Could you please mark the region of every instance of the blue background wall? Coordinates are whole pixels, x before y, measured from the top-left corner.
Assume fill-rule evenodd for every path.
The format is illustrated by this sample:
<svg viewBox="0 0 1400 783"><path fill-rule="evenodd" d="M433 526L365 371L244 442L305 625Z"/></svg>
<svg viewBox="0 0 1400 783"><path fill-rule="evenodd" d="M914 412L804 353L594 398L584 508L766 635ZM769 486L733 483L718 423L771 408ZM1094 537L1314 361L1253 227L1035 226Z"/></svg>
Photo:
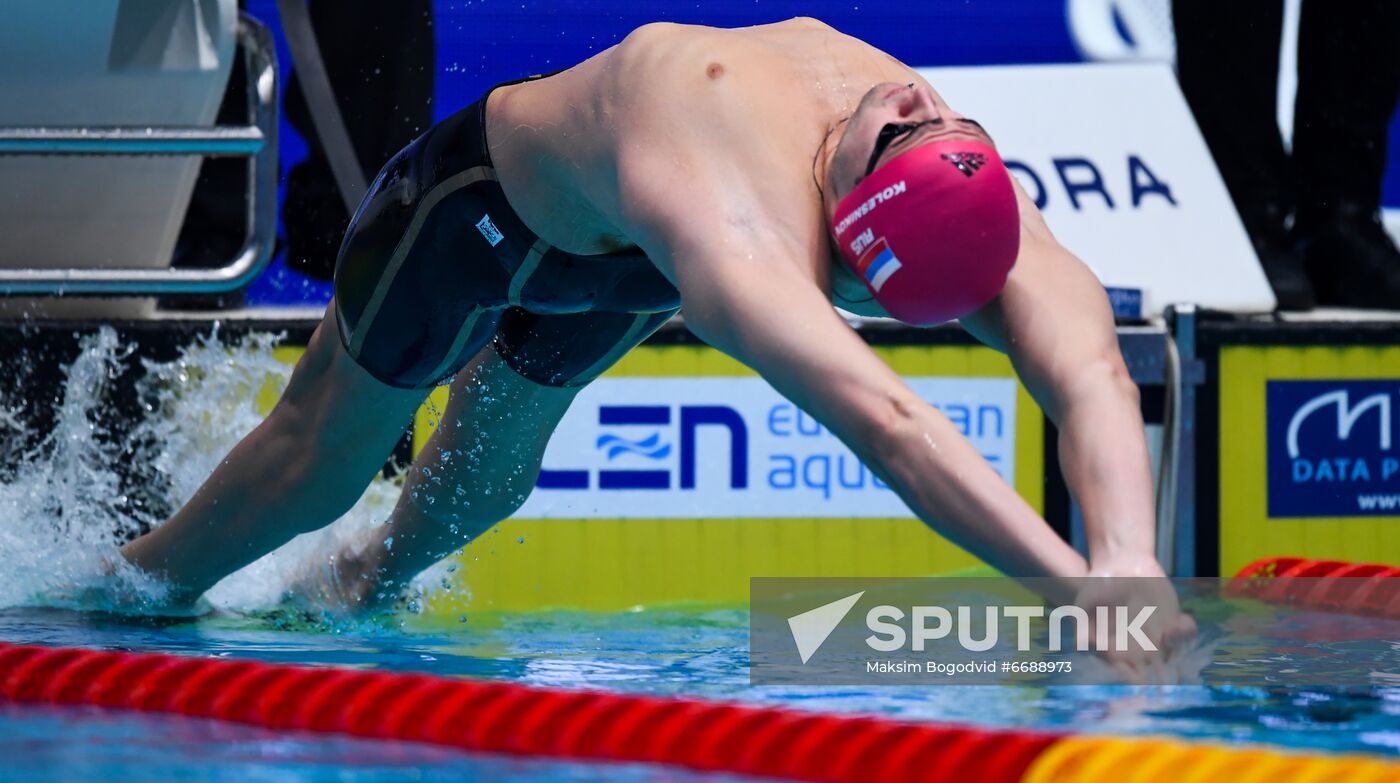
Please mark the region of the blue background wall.
<svg viewBox="0 0 1400 783"><path fill-rule="evenodd" d="M435 114L440 118L471 102L493 83L570 66L617 42L633 28L652 20L730 26L762 24L800 15L812 15L915 66L1081 62L1066 21L1065 0L846 0L842 3L787 0L693 0L689 2L629 2L625 0L440 0L436 1L437 70ZM301 277L277 269L249 293L253 301L292 299L325 300L326 287L303 283ZM271 27L277 37L284 85L291 59L280 31L274 0L249 0L248 10ZM283 171L306 156L306 143L284 121L281 138ZM1400 154L1392 155L1385 190L1385 204L1400 208ZM1400 123L1392 124L1391 150L1400 150Z"/></svg>

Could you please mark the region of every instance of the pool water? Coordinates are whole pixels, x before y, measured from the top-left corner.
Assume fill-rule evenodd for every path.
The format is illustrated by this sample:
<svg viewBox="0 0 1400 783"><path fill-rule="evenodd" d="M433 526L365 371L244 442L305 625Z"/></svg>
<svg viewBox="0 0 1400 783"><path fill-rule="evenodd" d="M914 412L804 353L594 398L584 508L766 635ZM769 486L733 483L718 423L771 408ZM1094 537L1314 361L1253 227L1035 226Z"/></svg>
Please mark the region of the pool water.
<svg viewBox="0 0 1400 783"><path fill-rule="evenodd" d="M875 714L904 719L1115 734L1163 734L1302 749L1400 755L1400 688L1378 687L1333 692L1184 686L1166 687L1098 686L750 687L747 668L748 615L741 611L529 614L474 617L467 623L424 616L389 616L340 624L313 620L289 609L243 614L225 612L183 621L132 620L110 615L50 609L13 609L0 612L0 640L403 671L504 680L540 685L735 700L830 712ZM698 774L644 765L608 765L543 762L400 743L258 729L199 720L76 709L11 705L0 709L0 780L284 780L336 781L472 779L514 781L740 781L736 776Z"/></svg>
<svg viewBox="0 0 1400 783"><path fill-rule="evenodd" d="M643 765L579 765L500 756L475 755L417 743L381 742L293 732L279 732L233 724L142 714L118 714L94 709L0 708L0 781L56 781L101 780L105 783L142 783L172 780L225 781L500 781L507 783L554 781L645 783L692 783L752 780L733 776L705 775Z"/></svg>
<svg viewBox="0 0 1400 783"><path fill-rule="evenodd" d="M1351 689L1089 686L753 687L748 680L748 614L738 610L633 612L617 614L550 613L440 617L407 613L353 621L331 620L289 608L284 595L344 544L382 524L399 492L391 481L377 480L349 514L323 533L303 536L218 584L206 597L214 611L195 619L158 620L92 611L122 605L121 596L150 601L157 589L116 555L116 542L160 521L160 514L128 498L120 463L149 465L160 479L163 499L174 507L190 496L232 444L262 418L248 390L284 384L289 368L271 356L272 337L255 336L236 346L197 340L174 362L146 365L147 417L134 428L134 449L105 437L108 385L133 360L114 332L105 329L85 339L54 409L55 428L28 452L5 456L0 493L0 641L238 658L505 680L540 685L733 700L832 712L874 714L901 719L1114 734L1161 734L1317 750L1400 755L1400 687L1385 679ZM740 781L736 776L704 775L656 767L542 762L393 742L266 730L184 718L82 709L0 704L0 780L49 781L249 780ZM1364 646L1346 661L1353 671L1367 668ZM0 421L13 406L31 401L0 400ZM441 581L442 573L422 577L423 590Z"/></svg>

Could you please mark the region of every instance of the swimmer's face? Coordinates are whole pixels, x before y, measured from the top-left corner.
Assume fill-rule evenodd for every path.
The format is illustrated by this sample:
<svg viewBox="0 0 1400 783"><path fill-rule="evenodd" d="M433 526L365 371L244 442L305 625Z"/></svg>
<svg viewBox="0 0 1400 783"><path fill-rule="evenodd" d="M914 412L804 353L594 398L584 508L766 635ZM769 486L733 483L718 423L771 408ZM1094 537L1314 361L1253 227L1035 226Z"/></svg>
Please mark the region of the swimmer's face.
<svg viewBox="0 0 1400 783"><path fill-rule="evenodd" d="M865 94L850 118L829 166L827 188L828 208L832 209L867 173L903 153L929 142L941 140L971 140L993 145L991 138L977 122L953 110L928 86L917 82L912 84L880 83Z"/></svg>

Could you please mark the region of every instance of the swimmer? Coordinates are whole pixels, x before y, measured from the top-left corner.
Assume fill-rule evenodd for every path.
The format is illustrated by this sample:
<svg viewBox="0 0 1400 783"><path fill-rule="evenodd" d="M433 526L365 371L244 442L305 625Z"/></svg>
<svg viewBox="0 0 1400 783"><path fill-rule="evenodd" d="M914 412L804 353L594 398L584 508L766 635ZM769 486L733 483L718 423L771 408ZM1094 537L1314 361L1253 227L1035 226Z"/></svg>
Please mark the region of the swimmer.
<svg viewBox="0 0 1400 783"><path fill-rule="evenodd" d="M578 391L680 310L696 336L747 365L831 430L935 530L1010 576L1074 578L1090 575L1162 575L1154 556L1153 490L1137 392L1121 359L1106 292L1090 271L1058 242L1003 164L988 130L948 105L922 77L887 54L811 18L739 30L653 23L566 72L501 85L425 133L386 165L363 200L341 247L333 300L274 410L222 462L183 509L122 551L130 562L166 581L176 602L191 602L217 581L303 532L326 526L354 505L433 386L452 378L444 419L417 460L380 542L337 559L340 582L369 605L514 512L533 488L550 434ZM1008 353L1022 381L1059 429L1062 470L1084 513L1090 558L1077 554L1004 482L949 420L911 391L832 306L921 326L955 319L987 345ZM1178 616L1161 634L1184 630L1190 618Z"/></svg>

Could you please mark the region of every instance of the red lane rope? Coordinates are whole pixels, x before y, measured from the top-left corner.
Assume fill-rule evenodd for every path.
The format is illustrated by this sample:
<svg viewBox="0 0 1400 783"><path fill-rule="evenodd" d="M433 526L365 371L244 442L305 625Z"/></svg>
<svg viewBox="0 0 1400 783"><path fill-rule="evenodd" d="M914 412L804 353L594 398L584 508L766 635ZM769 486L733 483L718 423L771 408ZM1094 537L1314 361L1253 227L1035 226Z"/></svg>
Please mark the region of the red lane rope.
<svg viewBox="0 0 1400 783"><path fill-rule="evenodd" d="M847 717L697 700L548 689L511 683L483 682L410 674L276 665L253 661L0 644L0 698L18 702L88 705L187 715L263 726L433 743L473 750L570 759L648 762L774 778L832 783L974 780L996 783L1018 782L1032 762L1060 737L1043 733L902 722L870 717Z"/></svg>
<svg viewBox="0 0 1400 783"><path fill-rule="evenodd" d="M1277 557L1258 560L1241 569L1227 587L1228 594L1249 597L1269 602L1336 612L1400 619L1400 568L1376 564L1359 564L1333 560L1314 560L1296 557Z"/></svg>

